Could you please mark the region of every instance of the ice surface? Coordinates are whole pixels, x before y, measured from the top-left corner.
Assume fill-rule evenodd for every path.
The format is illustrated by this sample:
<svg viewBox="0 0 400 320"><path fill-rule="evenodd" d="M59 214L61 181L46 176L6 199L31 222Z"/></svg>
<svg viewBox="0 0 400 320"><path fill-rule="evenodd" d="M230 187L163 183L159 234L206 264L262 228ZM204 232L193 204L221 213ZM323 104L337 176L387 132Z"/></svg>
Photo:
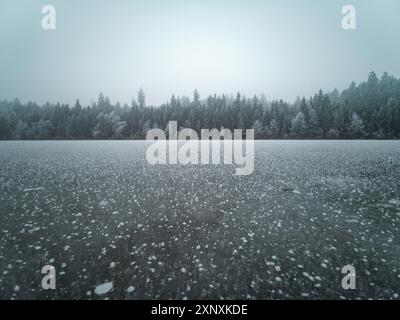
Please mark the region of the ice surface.
<svg viewBox="0 0 400 320"><path fill-rule="evenodd" d="M380 298L397 299L400 286L400 141L256 141L255 172L249 176L237 177L233 166L150 166L145 161L146 142L54 141L50 142L0 142L0 262L0 298L131 299L316 299ZM352 263L356 268L359 285L357 291L341 290L341 267ZM42 279L41 267L54 264L57 272L57 292L39 290Z"/></svg>
<svg viewBox="0 0 400 320"><path fill-rule="evenodd" d="M37 187L35 188L26 188L25 187L24 192L30 192L39 191L43 191L44 189L44 187Z"/></svg>

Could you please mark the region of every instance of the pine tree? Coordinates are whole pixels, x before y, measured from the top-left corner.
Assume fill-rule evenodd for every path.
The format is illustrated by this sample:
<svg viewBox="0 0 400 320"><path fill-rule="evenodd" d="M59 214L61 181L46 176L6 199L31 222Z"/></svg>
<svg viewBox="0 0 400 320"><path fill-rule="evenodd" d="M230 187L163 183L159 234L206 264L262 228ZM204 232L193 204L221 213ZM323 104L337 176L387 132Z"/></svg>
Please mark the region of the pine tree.
<svg viewBox="0 0 400 320"><path fill-rule="evenodd" d="M198 90L197 92L197 88L194 92L193 97L193 103L195 107L199 106L200 104L200 96Z"/></svg>
<svg viewBox="0 0 400 320"><path fill-rule="evenodd" d="M311 138L319 138L322 134L322 130L319 126L319 122L317 114L314 109L310 107L308 113L309 113L309 117L307 125L307 136Z"/></svg>
<svg viewBox="0 0 400 320"><path fill-rule="evenodd" d="M11 127L9 121L4 117L0 117L0 140L5 139L9 139L11 135Z"/></svg>
<svg viewBox="0 0 400 320"><path fill-rule="evenodd" d="M349 128L349 132L352 138L361 138L365 136L365 127L362 119L355 113L353 113L352 116Z"/></svg>
<svg viewBox="0 0 400 320"><path fill-rule="evenodd" d="M280 130L278 122L274 119L270 122L270 125L265 128L266 133L269 138L278 138L280 134Z"/></svg>
<svg viewBox="0 0 400 320"><path fill-rule="evenodd" d="M263 136L264 132L264 128L262 122L258 120L257 120L253 123L252 128L253 130L254 128L254 134L256 138L259 138Z"/></svg>
<svg viewBox="0 0 400 320"><path fill-rule="evenodd" d="M143 136L146 136L148 131L152 128L151 122L148 120L147 120L143 123L142 128L142 132Z"/></svg>
<svg viewBox="0 0 400 320"><path fill-rule="evenodd" d="M307 125L306 123L304 114L301 112L300 111L292 121L291 128L291 132L294 137L302 138L306 135L307 129Z"/></svg>
<svg viewBox="0 0 400 320"><path fill-rule="evenodd" d="M144 92L141 87L138 93L138 100L139 106L140 108L144 108L146 105L145 100L145 96Z"/></svg>

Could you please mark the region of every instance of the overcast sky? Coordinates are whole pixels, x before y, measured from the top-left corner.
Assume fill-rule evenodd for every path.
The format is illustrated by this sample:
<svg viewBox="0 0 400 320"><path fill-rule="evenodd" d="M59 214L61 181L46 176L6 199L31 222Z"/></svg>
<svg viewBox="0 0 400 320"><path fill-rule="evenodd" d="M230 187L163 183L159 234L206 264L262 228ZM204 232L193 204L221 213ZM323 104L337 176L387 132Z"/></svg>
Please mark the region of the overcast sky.
<svg viewBox="0 0 400 320"><path fill-rule="evenodd" d="M141 86L145 92L148 103L159 104L168 100L172 94L192 96L194 89L198 89L202 97L212 93L235 93L239 91L249 96L263 92L269 99L282 98L291 101L299 95L310 96L318 90L344 89L353 81L365 80L369 71L374 70L380 75L385 71L400 77L400 1L396 0L302 0L139 0L114 1L96 0L0 0L0 98L12 99L18 97L23 101L32 100L40 103L57 101L71 103L78 98L85 104L95 101L100 91L111 97L111 101L130 102ZM346 31L341 28L341 7L347 4L353 4L357 10L357 31ZM41 26L41 7L46 4L55 5L58 23L56 31L44 31Z"/></svg>

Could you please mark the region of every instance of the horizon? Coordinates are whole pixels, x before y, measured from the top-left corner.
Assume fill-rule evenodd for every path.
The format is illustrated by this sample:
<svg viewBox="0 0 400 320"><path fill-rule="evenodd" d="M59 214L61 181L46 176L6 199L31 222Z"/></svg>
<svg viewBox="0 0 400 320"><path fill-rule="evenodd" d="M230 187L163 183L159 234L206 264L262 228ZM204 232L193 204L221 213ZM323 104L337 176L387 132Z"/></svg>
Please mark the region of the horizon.
<svg viewBox="0 0 400 320"><path fill-rule="evenodd" d="M267 103L272 103L282 101L288 104L293 105L299 100L305 99L308 100L310 99L321 91L325 94L329 94L337 90L341 94L350 87L353 83L357 86L366 82L368 77L367 77L359 82L352 81L345 87L343 89L335 88L324 90L320 88L309 96L299 95L293 100L288 101L287 99L277 97L272 99L262 92L251 96L244 95L240 90L235 93L211 93L205 96L202 95L197 89L193 89L192 95L183 95L179 96L174 93L165 101L159 104L147 104L148 97L145 91L144 91L146 102L146 107L160 107L169 103L170 103L172 96L179 100L180 99L188 98L192 103L194 91L200 94L200 101L205 101L210 97L216 96L219 97L235 98L238 93L241 95L241 98L250 99L250 100L257 96L258 100L264 96ZM83 107L91 107L98 102L99 95L102 95L110 100L111 105L120 104L122 108L125 105L131 108L133 100L137 105L137 94L143 88L139 88L138 92L128 101L121 101L113 99L113 97L103 92L99 92L96 98L92 98L89 103L83 103L79 97L75 99L72 103L61 101L46 101L42 103L28 99L24 100L18 97L7 99L0 97L0 101L5 101L10 102L17 100L23 104L33 103L40 107L48 104L52 106L59 104L62 105L67 105L70 107L74 107L77 102ZM375 74L379 80L386 74L397 79L399 79L391 73L384 71L381 76L374 71L370 71L367 75Z"/></svg>

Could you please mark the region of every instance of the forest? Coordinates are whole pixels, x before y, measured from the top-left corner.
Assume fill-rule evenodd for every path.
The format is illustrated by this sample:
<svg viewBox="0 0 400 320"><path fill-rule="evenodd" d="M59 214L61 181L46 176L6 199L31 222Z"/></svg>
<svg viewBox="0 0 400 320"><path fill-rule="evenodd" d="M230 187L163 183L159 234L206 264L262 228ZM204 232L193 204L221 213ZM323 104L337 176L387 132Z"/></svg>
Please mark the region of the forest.
<svg viewBox="0 0 400 320"><path fill-rule="evenodd" d="M0 100L0 140L44 140L135 139L144 139L148 130L152 128L160 128L165 129L169 121L177 121L180 128L192 128L198 132L202 129L222 128L237 129L247 129L254 128L256 139L400 139L400 80L385 72L380 78L372 71L366 81L359 84L353 83L346 89L340 92L336 89L326 93L321 90L310 98L297 98L293 104L280 100L269 101L264 95L248 98L238 93L234 95L211 95L202 99L196 89L192 98L172 96L170 101L159 106L146 105L146 95L141 88L130 104L111 103L109 98L101 93L96 103L88 106L82 106L78 99L73 106L59 103L53 104L47 103L41 106L33 102L21 103L19 99L9 100Z"/></svg>

